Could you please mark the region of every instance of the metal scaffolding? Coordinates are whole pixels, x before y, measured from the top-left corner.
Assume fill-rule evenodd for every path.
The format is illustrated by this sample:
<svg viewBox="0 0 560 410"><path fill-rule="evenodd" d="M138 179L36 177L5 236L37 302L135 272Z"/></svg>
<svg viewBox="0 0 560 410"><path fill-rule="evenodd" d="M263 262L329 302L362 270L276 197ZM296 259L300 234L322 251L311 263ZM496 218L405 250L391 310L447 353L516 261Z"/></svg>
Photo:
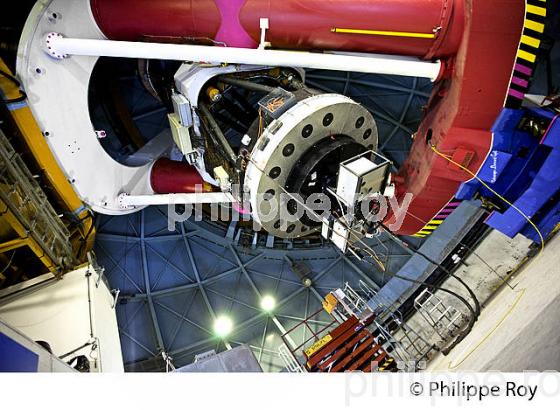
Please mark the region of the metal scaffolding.
<svg viewBox="0 0 560 410"><path fill-rule="evenodd" d="M0 245L0 252L7 252L27 245L52 274L59 276L74 264L74 257L71 243L69 239L70 234L49 202L46 196L20 157L15 151L4 133L0 129L0 211L2 215L12 228L16 237Z"/></svg>

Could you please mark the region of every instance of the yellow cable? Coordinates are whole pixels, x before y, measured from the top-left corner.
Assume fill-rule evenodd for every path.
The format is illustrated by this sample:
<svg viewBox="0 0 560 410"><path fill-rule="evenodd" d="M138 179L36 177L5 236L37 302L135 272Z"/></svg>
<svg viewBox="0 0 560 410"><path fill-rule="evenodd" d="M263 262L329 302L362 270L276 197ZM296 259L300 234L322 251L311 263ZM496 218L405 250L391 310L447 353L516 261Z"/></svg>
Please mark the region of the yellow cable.
<svg viewBox="0 0 560 410"><path fill-rule="evenodd" d="M491 192L507 204L521 214L536 231L541 241L540 245L541 247L539 254L539 257L544 250L545 241L543 236L536 224L520 209L497 192L475 174L467 168L453 160L452 158L442 153L433 145L431 145L432 150L439 156L466 172L478 181ZM456 364L448 363L448 369L452 370L458 368L466 360L481 346L487 341L490 337L510 315L518 304L525 293L527 289L522 289L517 292L519 295L507 312L489 332Z"/></svg>
<svg viewBox="0 0 560 410"><path fill-rule="evenodd" d="M522 289L518 292L518 296L512 305L505 314L495 326L471 349L458 363L454 364L451 362L448 363L448 369L453 370L457 368L465 361L481 346L487 341L490 337L500 326L510 315L518 304L525 293L526 289Z"/></svg>
<svg viewBox="0 0 560 410"><path fill-rule="evenodd" d="M535 230L539 237L541 242L540 244L541 248L539 253L539 257L544 250L545 243L544 238L541 232L535 223L524 212L501 195L493 189L475 174L467 168L460 164L456 162L451 158L440 152L435 146L436 145L431 145L432 150L439 156L445 159L454 165L458 167L466 172L481 183L485 187L495 195L503 201L522 215L527 221Z"/></svg>

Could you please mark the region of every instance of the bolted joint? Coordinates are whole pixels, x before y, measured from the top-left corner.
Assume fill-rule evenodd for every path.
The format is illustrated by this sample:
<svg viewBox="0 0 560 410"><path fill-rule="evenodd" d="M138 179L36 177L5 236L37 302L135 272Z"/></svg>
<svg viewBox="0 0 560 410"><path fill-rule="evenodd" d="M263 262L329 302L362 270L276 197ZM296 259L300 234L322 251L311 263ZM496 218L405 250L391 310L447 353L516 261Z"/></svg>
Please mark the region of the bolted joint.
<svg viewBox="0 0 560 410"><path fill-rule="evenodd" d="M117 202L120 208L123 209L134 209L135 207L131 205L129 205L127 201L127 197L130 195L126 193L120 193L117 198Z"/></svg>
<svg viewBox="0 0 560 410"><path fill-rule="evenodd" d="M47 54L56 59L61 60L69 56L59 51L57 45L58 41L64 37L60 33L50 32L45 37L45 42L44 49Z"/></svg>

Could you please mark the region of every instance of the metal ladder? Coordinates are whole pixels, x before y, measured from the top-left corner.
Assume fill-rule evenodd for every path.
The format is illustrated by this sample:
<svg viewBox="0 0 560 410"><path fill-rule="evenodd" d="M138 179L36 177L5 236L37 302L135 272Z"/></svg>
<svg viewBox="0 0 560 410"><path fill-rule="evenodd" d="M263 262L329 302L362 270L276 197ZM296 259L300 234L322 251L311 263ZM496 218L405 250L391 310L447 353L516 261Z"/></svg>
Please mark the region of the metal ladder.
<svg viewBox="0 0 560 410"><path fill-rule="evenodd" d="M64 269L73 266L74 260L72 246L69 240L70 234L49 202L45 194L21 158L15 151L5 134L0 129L0 201L6 206L6 212L10 213L17 222L13 222L22 228L14 228L23 239L28 237L36 243L43 255L52 261L53 265L51 269Z"/></svg>
<svg viewBox="0 0 560 410"><path fill-rule="evenodd" d="M446 306L440 298L426 288L414 301L414 305L415 309L434 329L443 341L445 341L452 336L455 331L460 328L461 324L460 324L463 314L453 306L448 305Z"/></svg>

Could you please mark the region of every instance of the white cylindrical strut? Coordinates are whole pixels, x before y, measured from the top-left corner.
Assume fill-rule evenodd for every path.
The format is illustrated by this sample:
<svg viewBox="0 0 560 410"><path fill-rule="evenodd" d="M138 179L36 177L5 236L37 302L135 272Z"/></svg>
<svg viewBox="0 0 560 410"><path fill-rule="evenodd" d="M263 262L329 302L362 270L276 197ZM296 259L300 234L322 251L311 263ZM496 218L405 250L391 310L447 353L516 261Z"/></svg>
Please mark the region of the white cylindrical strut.
<svg viewBox="0 0 560 410"><path fill-rule="evenodd" d="M422 61L416 58L375 54L347 54L321 53L260 49L234 48L211 46L205 46L102 40L66 38L57 33L49 33L45 41L49 41L47 51L52 57L63 58L69 55L98 56L204 62L215 64L227 63L266 66L282 66L382 74L429 78L432 82L438 78L441 68L441 62Z"/></svg>
<svg viewBox="0 0 560 410"><path fill-rule="evenodd" d="M218 192L203 192L201 193L188 193L166 194L142 195L131 195L123 194L119 195L118 202L122 209L127 209L155 205L177 205L200 204L225 203L232 203L236 201L232 195L228 193Z"/></svg>

